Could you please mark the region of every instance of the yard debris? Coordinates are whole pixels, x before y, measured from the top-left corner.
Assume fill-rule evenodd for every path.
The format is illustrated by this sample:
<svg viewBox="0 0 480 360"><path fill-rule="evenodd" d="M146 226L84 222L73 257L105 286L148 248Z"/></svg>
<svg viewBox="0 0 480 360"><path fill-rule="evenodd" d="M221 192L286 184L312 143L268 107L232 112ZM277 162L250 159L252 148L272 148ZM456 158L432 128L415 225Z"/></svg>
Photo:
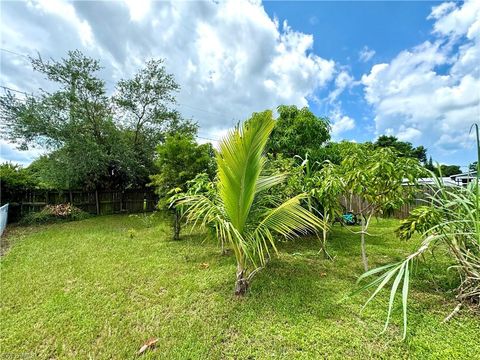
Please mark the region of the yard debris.
<svg viewBox="0 0 480 360"><path fill-rule="evenodd" d="M460 310L463 304L461 303L459 303L455 308L442 322L443 323L445 323L451 320Z"/></svg>
<svg viewBox="0 0 480 360"><path fill-rule="evenodd" d="M149 338L140 349L137 354L137 355L141 355L150 348L154 348L159 339L157 338Z"/></svg>
<svg viewBox="0 0 480 360"><path fill-rule="evenodd" d="M202 263L201 265L200 263L200 268L206 269L209 268L209 264L207 263Z"/></svg>

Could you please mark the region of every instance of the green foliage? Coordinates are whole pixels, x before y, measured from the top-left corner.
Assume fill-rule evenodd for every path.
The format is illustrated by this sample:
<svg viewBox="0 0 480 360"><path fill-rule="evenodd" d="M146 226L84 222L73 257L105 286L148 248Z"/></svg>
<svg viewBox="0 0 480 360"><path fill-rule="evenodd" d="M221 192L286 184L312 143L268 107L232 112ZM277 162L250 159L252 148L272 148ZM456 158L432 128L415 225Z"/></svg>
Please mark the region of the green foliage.
<svg viewBox="0 0 480 360"><path fill-rule="evenodd" d="M171 189L178 188L185 191L187 182L193 179L200 173L205 173L212 180L215 173L216 167L213 148L210 143L199 145L191 135L177 134L167 136L165 143L157 147L156 165L158 170L158 174L151 176L152 185L156 187L156 192L163 198L167 198L167 194Z"/></svg>
<svg viewBox="0 0 480 360"><path fill-rule="evenodd" d="M343 212L343 209L339 201L340 197L345 192L345 186L341 173L339 173L340 169L331 162L326 162L318 173L315 174L314 183L315 185L312 190L312 195L321 206L320 210L323 216L323 218L328 224L332 224L336 217L341 216Z"/></svg>
<svg viewBox="0 0 480 360"><path fill-rule="evenodd" d="M454 175L461 173L461 171L460 166L456 165L440 165L439 167L435 167L435 174L438 176L448 177Z"/></svg>
<svg viewBox="0 0 480 360"><path fill-rule="evenodd" d="M11 163L6 162L1 164L0 165L0 188L2 203L5 203L4 199L8 201L17 193L26 189L31 189L37 187L37 182L35 178L30 171L18 165L15 165Z"/></svg>
<svg viewBox="0 0 480 360"><path fill-rule="evenodd" d="M456 290L459 303L456 308L445 320L451 318L460 308L461 304L468 303L478 308L480 304L480 186L477 173L477 181L472 182L466 187L448 187L437 177L435 183L426 194L429 204L413 210L407 219L403 220L396 232L399 237L405 239L410 239L415 232L420 233L423 239L421 247L403 261L398 263L381 267L365 273L359 280L375 274L383 273L376 279L364 286L361 290L375 286L377 287L365 305L369 303L387 284L396 275L390 291L390 299L388 305L388 314L385 326L384 332L389 324L390 317L399 283L403 279L402 302L404 325L403 337L406 338L407 324L407 305L409 286L409 269L413 260L420 257L429 249L441 247L447 249L449 257L454 262L460 282L460 286ZM477 124L475 124L477 139L477 153L480 161L480 141ZM452 266L446 266L443 270L448 271ZM438 262L437 258L433 257L434 262Z"/></svg>
<svg viewBox="0 0 480 360"><path fill-rule="evenodd" d="M136 233L135 229L131 228L129 230L128 228L127 234L129 238L130 239L134 239L137 235L137 231Z"/></svg>
<svg viewBox="0 0 480 360"><path fill-rule="evenodd" d="M433 206L421 206L413 209L410 213L409 217L403 221L395 232L398 237L403 240L407 240L411 238L415 233L426 233L430 229L435 227L442 222L442 215L441 210Z"/></svg>
<svg viewBox="0 0 480 360"><path fill-rule="evenodd" d="M67 57L59 61L53 60L46 61L40 57L31 59L33 69L41 73L58 88L54 92L40 91L38 95L26 95L26 99L20 99L9 92L0 97L1 117L5 125L4 136L24 149L31 145L39 145L49 150L49 154L40 159L34 166L41 182L58 189L80 188L91 189L123 189L134 186L144 186L149 180L149 175L154 173L154 148L163 141L168 133L176 132L195 133L196 126L180 118L177 112L171 109L178 86L171 75L167 74L161 60L152 60L131 79L119 81L114 98L109 98L106 94L105 82L98 77L101 67L99 61L88 57L77 50L69 52Z"/></svg>
<svg viewBox="0 0 480 360"><path fill-rule="evenodd" d="M350 153L354 152L358 146L358 144L354 142L345 140L338 142L329 142L323 147L318 148L313 150L310 154L312 159L319 163L323 165L326 162L330 162L334 164L339 165L345 158L349 157Z"/></svg>
<svg viewBox="0 0 480 360"><path fill-rule="evenodd" d="M439 180L434 188L434 195L429 195L430 205L415 209L408 218L403 221L396 233L402 238L409 239L416 232L420 233L424 239L421 247L414 253L408 256L404 261L372 270L364 274L359 280L382 272L381 276L364 286L360 291L377 285L376 289L365 305L381 291L396 274L395 280L392 286L385 329L388 325L400 278L403 278L402 303L404 323L404 337L406 336L407 320L407 304L410 270L413 259L418 258L429 249L437 247L442 247L446 248L451 259L455 262L454 266L460 279L460 285L457 290L457 299L461 302L467 302L479 307L480 301L480 221L477 211L480 199L476 193L475 185L467 188L453 188L445 187ZM438 261L434 256L433 261ZM449 267L445 267L446 272Z"/></svg>
<svg viewBox="0 0 480 360"><path fill-rule="evenodd" d="M112 101L115 106L115 118L122 127L129 159L129 172L136 174L138 178L137 182L144 184L148 181L150 175L154 174L157 170L154 163L154 155L157 146L165 142L166 138L169 134L183 134L187 136L194 136L197 130L197 126L189 121L183 120L178 112L174 107L176 103L175 96L180 87L175 81L174 76L166 71L162 60L150 60L130 79L123 79L118 82L116 88L116 94L112 97Z"/></svg>
<svg viewBox="0 0 480 360"><path fill-rule="evenodd" d="M414 186L403 186L406 179L410 185L414 185L418 177L423 173L416 159L405 157L399 157L395 151L388 147L374 149L367 145L357 146L357 151L354 152L341 163L341 170L348 193L359 197L369 204L366 210L370 214L387 214L399 207L413 196L415 190Z"/></svg>
<svg viewBox="0 0 480 360"><path fill-rule="evenodd" d="M280 204L272 202L266 191L286 180L284 174L266 175L264 171L267 158L264 154L266 143L275 124L270 111L253 114L252 118L240 125L228 134L220 143L220 149L216 157L218 169L217 189L219 194L213 199L204 195L186 195L177 201L177 205L184 207L188 221L204 226L214 226L219 242L225 241L232 247L237 263L237 278L235 292L238 296L245 294L252 276L269 260L271 247L276 250L274 233L286 238L319 230L323 225L321 220L302 207L300 201L306 198L306 194L301 194Z"/></svg>
<svg viewBox="0 0 480 360"><path fill-rule="evenodd" d="M187 186L187 182L195 178L199 173L204 173L212 179L215 172L214 149L210 143L198 145L192 136L179 133L167 136L165 143L157 147L157 152L156 165L159 173L151 176L151 185L155 187L157 193L160 197L158 208L170 208L173 212L173 236L174 240L179 240L181 228L181 219L179 209L170 207L171 199L172 195L186 190Z"/></svg>
<svg viewBox="0 0 480 360"><path fill-rule="evenodd" d="M343 195L347 201L347 211L353 207L349 202L355 197L360 200L361 207L356 210L360 215L362 227L360 232L362 256L365 271L369 270L365 244L365 237L368 233L368 229L372 216L385 215L390 214L396 209L413 198L416 190L414 185L418 177L424 172L418 163L417 159L400 156L390 147L375 147L370 144L357 144L349 143L348 148L348 154L338 167L330 163L318 179L326 184L319 184L319 188L329 187L321 193L327 205L326 215L333 216L339 211L338 205L335 205L334 194ZM405 181L409 181L406 187Z"/></svg>
<svg viewBox="0 0 480 360"><path fill-rule="evenodd" d="M383 147L389 147L393 148L397 152L399 156L414 158L417 158L421 163L425 164L427 163L427 159L426 155L427 149L422 146L414 147L410 142L406 142L400 141L394 136L381 135L375 142L374 145L376 148Z"/></svg>
<svg viewBox="0 0 480 360"><path fill-rule="evenodd" d="M307 107L299 109L295 106L280 105L277 109L279 116L266 147L267 152L276 155L280 153L287 157L293 157L296 155L304 156L307 152L311 155L318 151L330 138L330 128L328 119L315 116Z"/></svg>

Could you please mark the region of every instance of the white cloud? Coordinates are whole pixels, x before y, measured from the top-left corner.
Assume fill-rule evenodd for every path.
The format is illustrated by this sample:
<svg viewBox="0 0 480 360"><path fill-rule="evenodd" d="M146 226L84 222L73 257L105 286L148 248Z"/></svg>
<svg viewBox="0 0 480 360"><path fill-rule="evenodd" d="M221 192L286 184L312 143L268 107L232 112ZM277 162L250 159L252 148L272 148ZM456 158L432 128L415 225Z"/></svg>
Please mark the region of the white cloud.
<svg viewBox="0 0 480 360"><path fill-rule="evenodd" d="M42 0L32 4L35 9L46 14L50 14L65 20L69 22L76 30L77 34L81 41L81 45L86 47L93 45L93 36L92 31L88 22L79 18L73 6L66 2L59 0Z"/></svg>
<svg viewBox="0 0 480 360"><path fill-rule="evenodd" d="M371 49L367 46L365 46L360 50L359 55L359 60L362 62L367 62L371 60L376 53L376 51L372 49Z"/></svg>
<svg viewBox="0 0 480 360"><path fill-rule="evenodd" d="M151 2L150 0L124 0L129 10L130 14L130 19L133 21L141 21L147 14L150 10Z"/></svg>
<svg viewBox="0 0 480 360"><path fill-rule="evenodd" d="M313 54L313 36L296 31L285 22L281 24L269 17L261 4L247 1L207 2L110 2L85 2L67 3L34 2L32 6L21 3L2 4L6 10L2 18L2 47L22 53L34 54L36 49L46 57L61 58L68 50L79 48L94 58L100 58L105 68L102 73L111 92L117 79L128 77L142 65L146 59L153 57L165 58L167 70L173 73L181 88L177 98L182 114L199 122L201 134L212 138L253 112L276 107L281 104L307 105L317 89L325 86L334 76L335 62ZM2 71L2 82L26 91L35 90L41 77L33 75L27 64L20 66L14 64L15 57L7 57L5 64L8 71ZM16 36L3 36L7 32Z"/></svg>
<svg viewBox="0 0 480 360"><path fill-rule="evenodd" d="M400 52L393 60L388 63L374 65L369 73L362 76L362 82L365 87L365 98L373 107L375 114L376 135L388 132L402 139L425 145L446 154L469 148L474 144L468 132L470 124L480 119L480 35L478 30L480 25L480 2L474 1L460 5L445 3L433 8L430 18L435 19L433 30L437 38L431 42L425 42L411 49Z"/></svg>
<svg viewBox="0 0 480 360"><path fill-rule="evenodd" d="M422 132L415 128L411 127L405 128L407 127L401 126L398 133L396 134L399 140L404 141L412 142L420 139L422 134Z"/></svg>
<svg viewBox="0 0 480 360"><path fill-rule="evenodd" d="M335 80L335 87L333 91L331 91L328 97L329 101L331 102L335 101L340 94L346 89L349 88L354 85L354 79L347 71L343 70L337 75L337 76Z"/></svg>
<svg viewBox="0 0 480 360"><path fill-rule="evenodd" d="M36 158L43 154L44 152L43 150L36 148L31 148L27 151L21 151L17 149L15 145L6 141L7 140L0 139L0 163L11 162L15 164L19 164L23 166L27 166Z"/></svg>
<svg viewBox="0 0 480 360"><path fill-rule="evenodd" d="M348 116L343 114L340 108L340 104L337 104L334 109L330 112L329 117L331 121L331 133L334 140L341 140L341 134L347 131L351 130L355 128L355 120Z"/></svg>

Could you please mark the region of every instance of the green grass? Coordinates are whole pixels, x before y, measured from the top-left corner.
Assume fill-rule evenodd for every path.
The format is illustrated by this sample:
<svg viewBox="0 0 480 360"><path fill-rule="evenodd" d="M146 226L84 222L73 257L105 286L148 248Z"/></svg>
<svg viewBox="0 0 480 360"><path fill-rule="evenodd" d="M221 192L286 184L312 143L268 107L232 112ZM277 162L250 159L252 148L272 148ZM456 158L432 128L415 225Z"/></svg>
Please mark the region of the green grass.
<svg viewBox="0 0 480 360"><path fill-rule="evenodd" d="M159 338L156 348L141 356L146 359L268 359L272 358L307 359L327 358L332 359L359 358L472 359L480 353L479 335L480 318L466 309L448 323L442 325L442 320L455 306L451 290L455 285L454 274L439 273L441 266L432 269L434 276L422 266L418 267L409 302L409 328L406 341L401 341L401 311L398 301L393 316L393 322L386 333L379 335L384 323L388 294L383 294L360 314L360 308L367 298L366 293L338 302L355 288L355 281L362 272L358 237L336 226L329 243L329 250L336 257L332 263L318 254L319 243L309 237L281 244L279 254L255 277L247 297L239 300L233 296L235 266L233 256L222 256L217 246L200 234L184 235L182 241L170 241L170 227L159 217L153 227L147 229L137 217L107 216L76 222L10 230L11 247L1 260L1 339L0 358L79 359L133 359L143 342L152 337ZM418 241L401 242L392 235L397 222L383 219L371 227L375 236L367 239L371 265L377 265L399 260L418 245Z"/></svg>

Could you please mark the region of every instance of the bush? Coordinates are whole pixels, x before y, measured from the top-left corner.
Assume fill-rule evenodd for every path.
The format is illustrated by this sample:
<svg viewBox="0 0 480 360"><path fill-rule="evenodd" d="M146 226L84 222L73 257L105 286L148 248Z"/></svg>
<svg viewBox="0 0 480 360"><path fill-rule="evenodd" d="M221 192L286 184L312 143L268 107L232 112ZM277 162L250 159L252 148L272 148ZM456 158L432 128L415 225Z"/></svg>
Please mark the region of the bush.
<svg viewBox="0 0 480 360"><path fill-rule="evenodd" d="M36 212L30 213L26 215L21 219L20 224L27 225L35 225L48 223L52 223L62 221L76 221L85 219L91 216L90 214L70 204L60 204L56 205L46 205L40 212Z"/></svg>

